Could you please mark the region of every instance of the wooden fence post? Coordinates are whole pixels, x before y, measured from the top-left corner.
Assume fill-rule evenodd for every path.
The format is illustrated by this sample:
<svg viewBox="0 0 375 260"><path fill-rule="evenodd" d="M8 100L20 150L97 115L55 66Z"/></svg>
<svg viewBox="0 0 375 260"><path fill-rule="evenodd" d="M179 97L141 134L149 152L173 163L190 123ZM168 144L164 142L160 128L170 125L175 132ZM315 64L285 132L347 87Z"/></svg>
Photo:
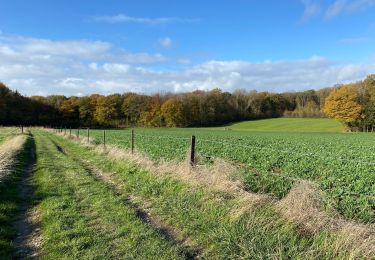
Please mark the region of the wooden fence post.
<svg viewBox="0 0 375 260"><path fill-rule="evenodd" d="M134 129L132 129L131 132L131 151L133 155L134 152Z"/></svg>
<svg viewBox="0 0 375 260"><path fill-rule="evenodd" d="M191 142L190 157L190 164L191 166L195 166L195 146L196 142L194 134L191 138Z"/></svg>
<svg viewBox="0 0 375 260"><path fill-rule="evenodd" d="M103 143L105 149L106 147L106 130L103 130Z"/></svg>
<svg viewBox="0 0 375 260"><path fill-rule="evenodd" d="M87 142L89 142L90 138L90 131L89 133L90 129L88 127L87 129Z"/></svg>
<svg viewBox="0 0 375 260"><path fill-rule="evenodd" d="M21 126L21 133L23 134L24 133L23 128L23 126Z"/></svg>
<svg viewBox="0 0 375 260"><path fill-rule="evenodd" d="M72 130L70 126L69 132L69 136L70 138L72 134Z"/></svg>
<svg viewBox="0 0 375 260"><path fill-rule="evenodd" d="M77 139L79 139L79 133L80 135L79 131L80 129L78 127L77 132Z"/></svg>

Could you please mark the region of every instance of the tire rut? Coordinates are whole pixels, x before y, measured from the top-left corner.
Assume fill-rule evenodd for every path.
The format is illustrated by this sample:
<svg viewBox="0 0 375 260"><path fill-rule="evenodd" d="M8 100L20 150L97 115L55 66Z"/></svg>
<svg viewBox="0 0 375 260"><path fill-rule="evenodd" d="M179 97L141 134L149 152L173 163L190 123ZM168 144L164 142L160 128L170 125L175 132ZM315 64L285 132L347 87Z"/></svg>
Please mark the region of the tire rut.
<svg viewBox="0 0 375 260"><path fill-rule="evenodd" d="M31 184L31 179L32 173L34 169L36 161L36 157L35 144L33 140L32 146L30 150L30 158L27 166L22 177L21 183L17 187L18 192L21 201L19 214L15 217L14 227L17 235L13 242L16 253L15 259L29 259L38 258L39 254L39 250L41 239L39 232L39 225L36 221L36 211L30 205L29 199L31 196L32 191Z"/></svg>

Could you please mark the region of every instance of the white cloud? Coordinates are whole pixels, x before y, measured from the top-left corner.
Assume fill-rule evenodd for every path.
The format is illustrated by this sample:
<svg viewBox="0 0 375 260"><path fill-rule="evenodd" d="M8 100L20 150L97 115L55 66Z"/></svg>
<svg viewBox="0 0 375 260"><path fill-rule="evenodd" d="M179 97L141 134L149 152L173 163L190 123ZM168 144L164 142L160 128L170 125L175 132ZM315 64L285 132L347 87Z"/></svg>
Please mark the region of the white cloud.
<svg viewBox="0 0 375 260"><path fill-rule="evenodd" d="M144 24L155 25L159 24L180 23L193 23L198 22L201 20L197 18L192 18L170 17L153 18L141 17L132 17L127 15L121 14L117 14L119 15L107 16L96 16L94 19L99 22L116 23L133 23Z"/></svg>
<svg viewBox="0 0 375 260"><path fill-rule="evenodd" d="M314 17L320 13L321 9L320 4L314 0L301 0L304 6L304 13L301 21L304 22L305 22L313 17Z"/></svg>
<svg viewBox="0 0 375 260"><path fill-rule="evenodd" d="M159 43L162 47L166 48L170 48L172 45L172 40L168 37L163 38L159 39Z"/></svg>
<svg viewBox="0 0 375 260"><path fill-rule="evenodd" d="M115 62L120 61L124 63L130 63L149 64L169 61L169 58L162 55L163 54L136 53L132 53L120 48L115 48L109 42L80 40L74 41L54 41L43 39L21 37L19 36L0 36L0 55L1 55L8 60L21 61L25 59L43 62L49 61L60 62L66 61L70 59L85 60L108 61Z"/></svg>
<svg viewBox="0 0 375 260"><path fill-rule="evenodd" d="M366 9L373 7L375 4L375 0L335 0L327 9L325 15L326 18L329 19L335 17L344 13L352 13L365 10Z"/></svg>
<svg viewBox="0 0 375 260"><path fill-rule="evenodd" d="M315 56L302 60L266 61L257 63L237 60L231 61L225 61L213 60L194 65L185 65L178 68L179 59L173 60L157 54L135 54L123 51L103 42L75 41L70 42L60 41L53 41L24 38L0 38L0 79L10 87L28 95L46 95L50 94L83 95L94 93L110 94L116 92L121 93L131 91L149 93L175 91L191 91L197 89L203 89L207 90L217 87L227 91L232 91L236 89L255 89L261 91L282 91L301 90L324 87L358 80L375 71L375 63L364 64L333 61L323 57ZM156 67L151 63L144 62L162 62L166 60L175 63L175 70L165 70L159 63ZM63 50L59 53L58 48L68 48L73 47L69 50Z"/></svg>

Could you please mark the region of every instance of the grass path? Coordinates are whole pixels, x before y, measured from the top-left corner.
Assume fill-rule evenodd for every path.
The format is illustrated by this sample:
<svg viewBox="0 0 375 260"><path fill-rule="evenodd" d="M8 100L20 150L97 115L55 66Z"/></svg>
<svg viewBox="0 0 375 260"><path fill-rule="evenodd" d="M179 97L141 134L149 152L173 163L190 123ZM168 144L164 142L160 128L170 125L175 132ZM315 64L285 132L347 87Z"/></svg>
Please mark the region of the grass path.
<svg viewBox="0 0 375 260"><path fill-rule="evenodd" d="M123 161L113 160L103 155L97 153L89 148L85 148L68 140L45 133L51 137L67 154L99 170L105 176L96 180L107 185L116 187L117 195L123 195L134 198L134 201L148 212L167 226L176 230L185 239L189 240L191 245L200 249L202 258L217 259L227 259L250 258L254 259L279 258L323 259L346 256L345 250L335 248L335 238L328 233L308 234L299 231L298 227L284 221L272 208L267 206L259 207L254 210L248 210L238 217L234 217L234 210L238 205L238 199L233 197L230 193L220 192L214 192L207 188L193 186L169 177L155 175Z"/></svg>
<svg viewBox="0 0 375 260"><path fill-rule="evenodd" d="M27 165L25 165L24 173L22 179L18 185L17 189L17 193L20 200L19 205L19 213L15 216L14 227L17 235L13 241L13 246L16 251L17 258L37 258L40 250L40 237L38 234L39 227L40 228L33 217L34 208L32 203L30 199L32 195L32 191L31 182L32 174L34 170L36 158L35 149L35 143L31 140L29 140L29 144L26 150L25 149L25 154L28 158ZM33 138L31 135L29 138Z"/></svg>
<svg viewBox="0 0 375 260"><path fill-rule="evenodd" d="M104 184L98 181L77 161L73 159L71 154L65 150L65 146L58 144L47 138L46 134L35 130L35 138L37 150L37 168L34 178L34 185L36 190L35 199L39 201L39 206L41 214L41 233L43 238L42 249L42 258L53 259L69 258L74 259L116 259L120 258L135 259L182 259L187 258L184 252L184 248L166 239L155 229L150 224L145 222L138 216L136 211L125 203L126 198L116 194Z"/></svg>

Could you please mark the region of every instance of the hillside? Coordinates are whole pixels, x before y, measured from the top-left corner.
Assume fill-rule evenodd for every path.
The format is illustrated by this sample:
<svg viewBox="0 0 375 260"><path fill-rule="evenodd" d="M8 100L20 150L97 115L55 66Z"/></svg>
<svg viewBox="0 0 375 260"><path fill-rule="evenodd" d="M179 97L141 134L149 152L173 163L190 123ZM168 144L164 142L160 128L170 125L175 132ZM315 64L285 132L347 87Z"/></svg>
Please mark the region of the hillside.
<svg viewBox="0 0 375 260"><path fill-rule="evenodd" d="M246 121L238 123L233 124L227 127L233 130L249 131L270 132L342 132L345 130L343 125L335 120L331 119L323 118L276 118L272 119L266 119L262 120Z"/></svg>

